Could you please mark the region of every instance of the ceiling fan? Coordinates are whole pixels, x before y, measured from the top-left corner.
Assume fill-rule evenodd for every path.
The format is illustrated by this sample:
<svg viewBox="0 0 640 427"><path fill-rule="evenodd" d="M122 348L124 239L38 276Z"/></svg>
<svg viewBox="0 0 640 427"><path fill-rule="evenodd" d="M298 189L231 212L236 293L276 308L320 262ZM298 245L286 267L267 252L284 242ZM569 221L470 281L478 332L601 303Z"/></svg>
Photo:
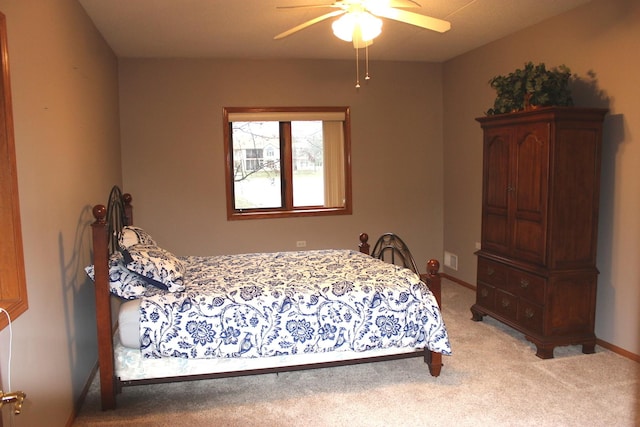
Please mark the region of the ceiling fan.
<svg viewBox="0 0 640 427"><path fill-rule="evenodd" d="M345 41L352 42L356 53L356 88L360 88L359 53L360 48L365 48L366 68L365 81L370 79L369 70L368 47L373 43L373 39L381 33L382 22L381 18L385 18L443 33L449 30L451 26L449 22L435 18L403 10L401 9L421 7L415 0L336 0L332 3L286 6L277 7L281 9L312 8L331 8L335 10L305 22L275 36L274 39L281 39L313 25L331 18L341 16L332 23L332 29L335 36Z"/></svg>
<svg viewBox="0 0 640 427"><path fill-rule="evenodd" d="M351 32L362 30L362 35L351 34L355 45L357 38L366 45L370 44L372 39L381 33L381 20L376 18L385 18L443 33L449 30L451 27L450 22L401 9L421 7L418 3L412 0L337 0L329 4L319 4L284 6L277 7L281 9L312 8L329 8L338 9L305 22L275 36L274 39L281 39L304 29L310 26L331 18L344 15L333 24L333 30L336 35L344 40L351 41L353 40L341 37L336 26L340 21ZM366 23L360 19L370 20L370 17L377 21L377 28L373 30L375 34L367 40L364 34ZM362 45L354 47L365 47Z"/></svg>

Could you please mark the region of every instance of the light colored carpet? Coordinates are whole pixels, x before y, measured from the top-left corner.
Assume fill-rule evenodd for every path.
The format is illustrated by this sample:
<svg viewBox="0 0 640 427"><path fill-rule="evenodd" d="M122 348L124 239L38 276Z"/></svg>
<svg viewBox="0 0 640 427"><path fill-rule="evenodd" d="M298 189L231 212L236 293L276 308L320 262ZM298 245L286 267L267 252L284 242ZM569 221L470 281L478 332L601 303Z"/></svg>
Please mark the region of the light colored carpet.
<svg viewBox="0 0 640 427"><path fill-rule="evenodd" d="M118 410L102 412L99 406L98 379L94 381L74 426L344 426L488 426L640 426L640 364L597 346L595 355L583 355L580 346L557 347L554 359L542 360L535 356L535 348L518 333L487 317L483 322L472 322L469 309L476 297L473 291L445 280L443 284L443 313L449 332L454 355L445 358L441 377L431 377L421 358L276 374L158 385L127 387L118 397Z"/></svg>

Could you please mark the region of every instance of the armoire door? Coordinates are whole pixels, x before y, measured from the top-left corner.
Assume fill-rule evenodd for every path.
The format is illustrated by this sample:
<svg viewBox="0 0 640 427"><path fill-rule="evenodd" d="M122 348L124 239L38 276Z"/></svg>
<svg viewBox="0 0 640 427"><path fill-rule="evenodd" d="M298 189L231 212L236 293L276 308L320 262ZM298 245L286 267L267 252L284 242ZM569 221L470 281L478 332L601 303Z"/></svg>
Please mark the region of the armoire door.
<svg viewBox="0 0 640 427"><path fill-rule="evenodd" d="M513 166L509 194L512 199L512 225L511 256L521 260L544 265L546 257L547 229L546 231L547 216L549 169L549 122L535 122L516 127L516 134L511 161Z"/></svg>
<svg viewBox="0 0 640 427"><path fill-rule="evenodd" d="M511 146L514 139L513 128L496 128L486 129L484 138L483 171L484 181L483 185L482 226L481 244L483 249L505 255L509 253L511 243L510 210L510 195L511 191L510 182L512 173L510 160Z"/></svg>

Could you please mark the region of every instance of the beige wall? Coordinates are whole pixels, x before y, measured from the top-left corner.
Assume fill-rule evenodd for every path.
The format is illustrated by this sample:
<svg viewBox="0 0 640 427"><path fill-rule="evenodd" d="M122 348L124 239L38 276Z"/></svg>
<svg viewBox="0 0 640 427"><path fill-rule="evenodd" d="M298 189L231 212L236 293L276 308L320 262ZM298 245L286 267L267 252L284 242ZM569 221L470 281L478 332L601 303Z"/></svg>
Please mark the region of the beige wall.
<svg viewBox="0 0 640 427"><path fill-rule="evenodd" d="M73 0L0 0L0 9L7 17L10 69L11 73L19 190L29 310L13 322L12 389L27 392L23 413L11 420L9 406L3 409L5 426L61 426L65 425L97 359L95 332L93 285L87 280L82 268L90 262L89 224L92 220L90 204L103 200L111 184L121 181L118 123L117 61L77 2ZM9 333L6 327L0 334L0 368L4 382L2 389L9 392L7 368Z"/></svg>
<svg viewBox="0 0 640 427"><path fill-rule="evenodd" d="M123 60L120 75L123 160L120 164L117 60L98 35L81 8L74 0L0 0L0 10L7 16L22 224L30 309L14 322L12 384L29 395L23 414L12 420L15 426L64 425L96 359L93 289L81 270L90 258L89 237L90 205L103 200L111 185L120 182L122 165L125 189L133 193L137 223L146 227L164 245L180 254L293 249L297 240L307 240L310 248L354 246L360 230L375 234L392 229L404 236L421 264L428 257L442 257L444 223L444 247L460 256L459 279L475 282L474 243L480 239L480 130L474 120L490 106L494 96L486 82L494 75L507 72L529 60L568 65L581 77L593 70L606 99L600 100L583 87L575 91L579 105L607 106L612 110L606 124L598 266L601 271L597 319L598 337L640 355L638 307L640 296L638 204L640 111L637 82L640 5L633 0L601 0L440 65L430 64L373 62L373 81L358 92L353 88L354 63L350 61L175 61ZM227 105L351 105L353 116L353 163L354 215L347 217L291 219L227 222L225 218L220 109ZM0 369L6 384L8 335L7 328L0 333Z"/></svg>
<svg viewBox="0 0 640 427"><path fill-rule="evenodd" d="M424 270L427 257L440 258L442 249L442 129L441 64L373 62L370 67L372 80L358 91L354 87L355 62L351 61L300 61L166 60L121 59L120 84L124 190L133 193L136 224L146 228L163 246L179 255L232 253L258 251L296 250L296 241L307 240L307 248L357 248L359 233L365 231L372 236L393 230L403 237ZM353 215L348 216L226 221L223 143L222 138L222 107L227 106L283 106L351 106L352 130Z"/></svg>
<svg viewBox="0 0 640 427"><path fill-rule="evenodd" d="M582 7L456 58L444 64L444 135L445 181L444 248L459 255L459 271L450 273L469 283L475 283L475 242L480 241L481 151L482 134L475 117L481 116L492 105L495 95L487 83L494 75L507 73L529 61L544 62L549 66L566 64L583 82L574 86L574 99L577 106L608 107L611 111L605 122L600 209L598 267L600 272L596 321L596 337L640 355L640 271L638 257L640 250L640 126L640 88L637 84L640 57L640 2L633 0L597 0ZM589 78L589 72L595 72L595 79Z"/></svg>

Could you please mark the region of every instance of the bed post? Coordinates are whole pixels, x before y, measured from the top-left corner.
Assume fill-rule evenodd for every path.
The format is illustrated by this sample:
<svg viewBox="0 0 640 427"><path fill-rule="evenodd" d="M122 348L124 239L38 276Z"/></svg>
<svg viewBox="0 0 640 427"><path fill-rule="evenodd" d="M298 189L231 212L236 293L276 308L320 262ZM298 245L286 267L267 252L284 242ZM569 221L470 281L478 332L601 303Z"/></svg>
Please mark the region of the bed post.
<svg viewBox="0 0 640 427"><path fill-rule="evenodd" d="M94 266L94 274L98 349L102 410L115 409L115 399L116 389L115 384L112 327L111 304L109 286L109 246L108 225L106 220L107 210L104 205L96 205L93 209L93 214L96 220L92 225Z"/></svg>
<svg viewBox="0 0 640 427"><path fill-rule="evenodd" d="M439 273L439 261L432 259L427 262L427 273L420 275L422 280L426 283L435 297L439 307L442 307L441 300L441 277ZM425 348L425 353L424 358L429 367L430 374L435 377L439 376L442 368L442 354L437 352L430 351Z"/></svg>
<svg viewBox="0 0 640 427"><path fill-rule="evenodd" d="M361 243L359 245L359 251L362 253L369 255L370 253L370 246L368 243L368 239L369 237L367 233L361 233L359 237Z"/></svg>
<svg viewBox="0 0 640 427"><path fill-rule="evenodd" d="M133 225L133 208L131 203L132 201L132 196L128 193L124 193L126 194L123 194L122 198L124 202L124 212L125 216L123 225Z"/></svg>
<svg viewBox="0 0 640 427"><path fill-rule="evenodd" d="M439 271L440 265L438 261L434 259L430 259L427 263L427 274L421 274L421 278L427 283L430 289L436 298L439 307L442 307L441 296L441 277Z"/></svg>

